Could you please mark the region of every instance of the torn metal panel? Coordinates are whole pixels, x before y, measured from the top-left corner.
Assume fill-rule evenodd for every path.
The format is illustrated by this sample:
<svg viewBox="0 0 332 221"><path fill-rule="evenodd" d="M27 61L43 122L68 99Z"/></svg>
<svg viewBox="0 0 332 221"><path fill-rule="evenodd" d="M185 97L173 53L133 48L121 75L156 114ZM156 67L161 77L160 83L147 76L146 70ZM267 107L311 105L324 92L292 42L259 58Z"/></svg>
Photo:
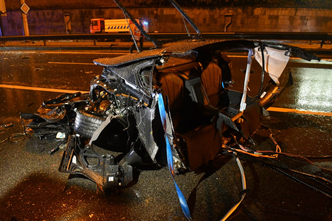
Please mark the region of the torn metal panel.
<svg viewBox="0 0 332 221"><path fill-rule="evenodd" d="M70 136L60 164L59 171L69 173L75 175L82 175L95 182L100 190L103 190L107 188L116 188L119 186L125 186L129 184L133 179L133 173L132 166L128 165L118 165L112 155L108 155L104 156L97 153L93 148L93 146L85 146L81 143L82 141L79 136Z"/></svg>
<svg viewBox="0 0 332 221"><path fill-rule="evenodd" d="M264 57L264 68L271 78L276 84L279 84L279 79L285 68L289 60L289 56L290 52L287 50L280 50L269 47L265 47L265 50L263 51ZM255 48L255 58L261 66L263 66L262 55L262 54L259 47Z"/></svg>
<svg viewBox="0 0 332 221"><path fill-rule="evenodd" d="M145 146L146 149L152 160L154 160L158 150L158 147L154 140L153 133L152 122L154 118L155 114L155 109L153 109L145 107L139 107L137 111L135 112L136 126L138 130L139 136L140 139Z"/></svg>

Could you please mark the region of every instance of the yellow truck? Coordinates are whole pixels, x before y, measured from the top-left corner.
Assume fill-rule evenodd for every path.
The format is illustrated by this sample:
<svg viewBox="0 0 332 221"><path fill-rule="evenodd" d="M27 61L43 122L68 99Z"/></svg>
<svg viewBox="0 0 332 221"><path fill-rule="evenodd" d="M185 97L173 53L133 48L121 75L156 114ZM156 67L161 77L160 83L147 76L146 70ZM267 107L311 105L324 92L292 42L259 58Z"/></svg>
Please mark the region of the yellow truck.
<svg viewBox="0 0 332 221"><path fill-rule="evenodd" d="M135 32L139 32L134 24L130 20L122 19L111 19L97 18L93 18L92 20L91 18L90 29L90 33L104 33L102 32L109 33L124 33L129 32L129 28L131 29L135 36ZM136 19L137 23L139 23L143 28L147 33L149 28L149 23L145 20L140 19Z"/></svg>

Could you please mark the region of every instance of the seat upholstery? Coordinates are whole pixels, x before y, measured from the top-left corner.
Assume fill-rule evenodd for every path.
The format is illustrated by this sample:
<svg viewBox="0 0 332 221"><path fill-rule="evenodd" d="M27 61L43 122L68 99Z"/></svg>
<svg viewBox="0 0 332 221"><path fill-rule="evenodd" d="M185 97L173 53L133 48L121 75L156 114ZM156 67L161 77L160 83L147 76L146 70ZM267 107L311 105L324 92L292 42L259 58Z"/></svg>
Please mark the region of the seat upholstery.
<svg viewBox="0 0 332 221"><path fill-rule="evenodd" d="M184 98L184 84L182 79L176 74L171 73L167 73L165 74L161 74L159 80L160 85L161 83L161 88L164 95L168 97L170 110L173 111L180 108L183 104Z"/></svg>
<svg viewBox="0 0 332 221"><path fill-rule="evenodd" d="M221 89L222 77L222 72L219 66L213 62L209 62L208 66L204 69L201 75L201 78L202 84L205 90L207 95L210 102L210 105L214 107L218 106L219 101L219 97Z"/></svg>

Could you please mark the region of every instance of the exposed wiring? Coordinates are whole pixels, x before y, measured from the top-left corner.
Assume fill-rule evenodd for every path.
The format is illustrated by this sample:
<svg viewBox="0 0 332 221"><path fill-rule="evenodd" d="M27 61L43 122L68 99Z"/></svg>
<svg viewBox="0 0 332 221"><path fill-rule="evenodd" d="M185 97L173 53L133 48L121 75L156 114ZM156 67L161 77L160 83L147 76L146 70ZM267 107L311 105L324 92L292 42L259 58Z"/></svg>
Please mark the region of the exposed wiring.
<svg viewBox="0 0 332 221"><path fill-rule="evenodd" d="M242 188L242 195L240 201L231 208L221 220L222 221L224 221L228 219L231 214L235 211L242 202L244 199L246 195L246 180L244 170L240 160L239 159L236 152L232 152L238 166L241 174Z"/></svg>
<svg viewBox="0 0 332 221"><path fill-rule="evenodd" d="M299 155L299 156L307 158L318 159L332 158L332 155L319 155L315 156L309 155Z"/></svg>
<svg viewBox="0 0 332 221"><path fill-rule="evenodd" d="M188 22L196 32L199 37L201 37L201 32L195 24L189 17L180 7L174 0L169 0L171 3L181 14Z"/></svg>
<svg viewBox="0 0 332 221"><path fill-rule="evenodd" d="M243 150L238 149L234 150L234 151L245 154L255 157L268 158L273 158L273 159L278 157L278 155L277 154L269 155L264 155L263 153L259 152L255 151L257 152L251 153Z"/></svg>
<svg viewBox="0 0 332 221"><path fill-rule="evenodd" d="M7 128L12 127L15 125L12 123L8 123L10 124L6 124L0 125L0 133L5 133L3 132L7 131Z"/></svg>
<svg viewBox="0 0 332 221"><path fill-rule="evenodd" d="M331 191L332 191L332 188L328 186L323 183L322 183L315 179L317 179L321 180L332 185L332 181L327 179L324 177L319 176L312 174L311 174L297 170L292 169L285 165L279 162L277 163L280 165L276 167L281 167L281 169L289 171L297 174L302 175L323 186ZM273 163L275 163L274 160ZM272 165L275 166L277 165Z"/></svg>
<svg viewBox="0 0 332 221"><path fill-rule="evenodd" d="M270 136L269 136L272 141L275 145L276 147L276 151L277 153L281 152L281 148L280 147L276 141L273 137L272 133L271 132Z"/></svg>
<svg viewBox="0 0 332 221"><path fill-rule="evenodd" d="M24 140L25 140L26 136L27 137L25 133L16 133L12 134L12 135L8 137L8 141L11 143L18 143Z"/></svg>
<svg viewBox="0 0 332 221"><path fill-rule="evenodd" d="M20 119L23 127L23 133L14 133L6 138L4 140L0 141L0 145L6 142L7 141L11 143L18 143L22 141L27 137L29 138L31 137L27 132L26 127L23 120L21 116L20 115ZM2 133L6 131L8 127L12 127L15 125L11 123L10 124L2 125L1 124L1 128L5 128L4 129L0 131Z"/></svg>
<svg viewBox="0 0 332 221"><path fill-rule="evenodd" d="M130 114L126 114L127 126L127 127L122 130L124 131L128 130L130 126L129 115Z"/></svg>
<svg viewBox="0 0 332 221"><path fill-rule="evenodd" d="M326 182L331 183L332 183L332 181L326 179L326 178L302 172L296 170L290 169L286 166L279 166L275 164L272 164L262 160L255 156L254 157L256 158L252 158L253 155L250 155L250 154L243 151L240 151L240 155L241 153L245 154L240 157L244 157L245 160L248 160L252 162L260 164L266 167L274 170L279 173L286 176L294 181L304 185L330 198L332 198L332 193L329 193L304 181L286 172L285 170L296 173L302 175L303 175L309 178L313 178L320 179ZM316 180L313 180L326 188L330 189L332 188L328 187L324 184L323 184ZM232 150L237 152L239 151L237 150ZM247 157L249 156L250 158Z"/></svg>
<svg viewBox="0 0 332 221"><path fill-rule="evenodd" d="M271 151L259 151L263 154L280 154L285 156L294 158L298 158L302 159L306 161L312 165L313 165L323 170L330 171L332 171L332 169L325 168L318 165L317 165L306 157L299 155L289 153L281 152L275 153L277 152Z"/></svg>
<svg viewBox="0 0 332 221"><path fill-rule="evenodd" d="M279 150L281 153L281 150L279 146L275 140L274 141L276 145L276 152L272 152L275 153L277 154L274 154L264 154L263 151L255 150L252 149L248 147L246 147L238 143L235 137L234 138L235 142L240 149L237 149L226 146L228 149L235 150L238 152L244 153L255 157L273 158L277 158L278 156L277 152L278 154Z"/></svg>
<svg viewBox="0 0 332 221"><path fill-rule="evenodd" d="M133 41L138 52L141 52L137 44L137 42L132 31L130 27L130 25L128 21L128 19L125 13L123 12L128 26L129 28L130 33L132 37Z"/></svg>
<svg viewBox="0 0 332 221"><path fill-rule="evenodd" d="M277 159L279 154L289 157L300 158L313 165L324 170L332 171L332 170L320 167L321 166L316 165L311 161L303 156L285 153L281 152L281 148L270 133L270 138L276 147L276 151L260 150L254 150L250 148L240 144L237 142L236 137L233 137L237 148L232 147L225 145L223 146L228 152L237 153L246 160L249 160L255 163L257 163L274 170L279 173L286 176L294 181L306 186L332 199L332 188L326 184L332 185L332 181L320 176L315 175L296 170L290 168L286 165L273 159ZM308 179L317 184L321 187L314 186L305 181L294 176L289 173L292 173L303 176ZM321 181L326 183L319 182Z"/></svg>
<svg viewBox="0 0 332 221"><path fill-rule="evenodd" d="M129 12L127 9L122 6L122 4L120 4L117 0L113 0L117 5L129 18L135 25L140 31L148 41L150 41L154 44L155 48L158 48L158 46L161 46L159 42L147 34L141 25L138 24L134 18Z"/></svg>
<svg viewBox="0 0 332 221"><path fill-rule="evenodd" d="M332 185L332 181L320 176L315 175L306 173L304 172L299 171L291 169L288 169L288 170L293 172L296 173L306 176L316 182L320 184L326 188L332 191L332 188L327 186L327 185L324 184L319 182L316 180L314 179L319 179L324 181Z"/></svg>
<svg viewBox="0 0 332 221"><path fill-rule="evenodd" d="M267 166L267 167L272 169L280 173L297 182L306 186L315 190L316 191L321 193L326 196L330 198L332 198L332 194L330 194L322 190L307 183L293 176L282 170L278 168L276 168L272 166Z"/></svg>
<svg viewBox="0 0 332 221"><path fill-rule="evenodd" d="M13 134L1 141L0 140L0 145L6 142L7 141L11 143L17 143L22 141L27 137L25 133L15 133Z"/></svg>
<svg viewBox="0 0 332 221"><path fill-rule="evenodd" d="M8 137L4 139L5 140L0 141L0 145L5 142L8 141Z"/></svg>
<svg viewBox="0 0 332 221"><path fill-rule="evenodd" d="M184 18L182 14L182 17L186 31L188 35L189 38L190 36L190 34L186 24L185 18Z"/></svg>
<svg viewBox="0 0 332 221"><path fill-rule="evenodd" d="M21 114L20 113L20 118L23 128L23 133L26 137L30 138L31 136L26 132L27 130L24 122Z"/></svg>
<svg viewBox="0 0 332 221"><path fill-rule="evenodd" d="M145 110L145 112L143 116L141 116L141 112L139 110L140 121L137 125L136 127L138 128L141 124L142 122L143 124L143 128L145 126L144 122L142 120L146 115L147 114Z"/></svg>

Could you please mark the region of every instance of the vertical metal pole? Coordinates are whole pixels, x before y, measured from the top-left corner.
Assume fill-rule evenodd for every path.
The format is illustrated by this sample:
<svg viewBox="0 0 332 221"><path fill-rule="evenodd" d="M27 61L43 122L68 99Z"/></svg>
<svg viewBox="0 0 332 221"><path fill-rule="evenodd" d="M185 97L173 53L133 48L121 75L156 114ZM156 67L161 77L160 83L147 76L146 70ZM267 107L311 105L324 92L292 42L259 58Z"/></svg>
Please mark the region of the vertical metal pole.
<svg viewBox="0 0 332 221"><path fill-rule="evenodd" d="M2 18L3 16L7 16L6 11L5 1L4 0L0 0L0 37L1 37L3 36L2 31L2 27L3 29L2 24Z"/></svg>
<svg viewBox="0 0 332 221"><path fill-rule="evenodd" d="M29 30L28 25L27 16L23 11L22 14L22 18L23 28L24 32L23 35L28 36L29 36ZM25 0L20 0L21 5L25 3Z"/></svg>
<svg viewBox="0 0 332 221"><path fill-rule="evenodd" d="M2 37L3 36L2 31L2 16L0 11L0 37Z"/></svg>

